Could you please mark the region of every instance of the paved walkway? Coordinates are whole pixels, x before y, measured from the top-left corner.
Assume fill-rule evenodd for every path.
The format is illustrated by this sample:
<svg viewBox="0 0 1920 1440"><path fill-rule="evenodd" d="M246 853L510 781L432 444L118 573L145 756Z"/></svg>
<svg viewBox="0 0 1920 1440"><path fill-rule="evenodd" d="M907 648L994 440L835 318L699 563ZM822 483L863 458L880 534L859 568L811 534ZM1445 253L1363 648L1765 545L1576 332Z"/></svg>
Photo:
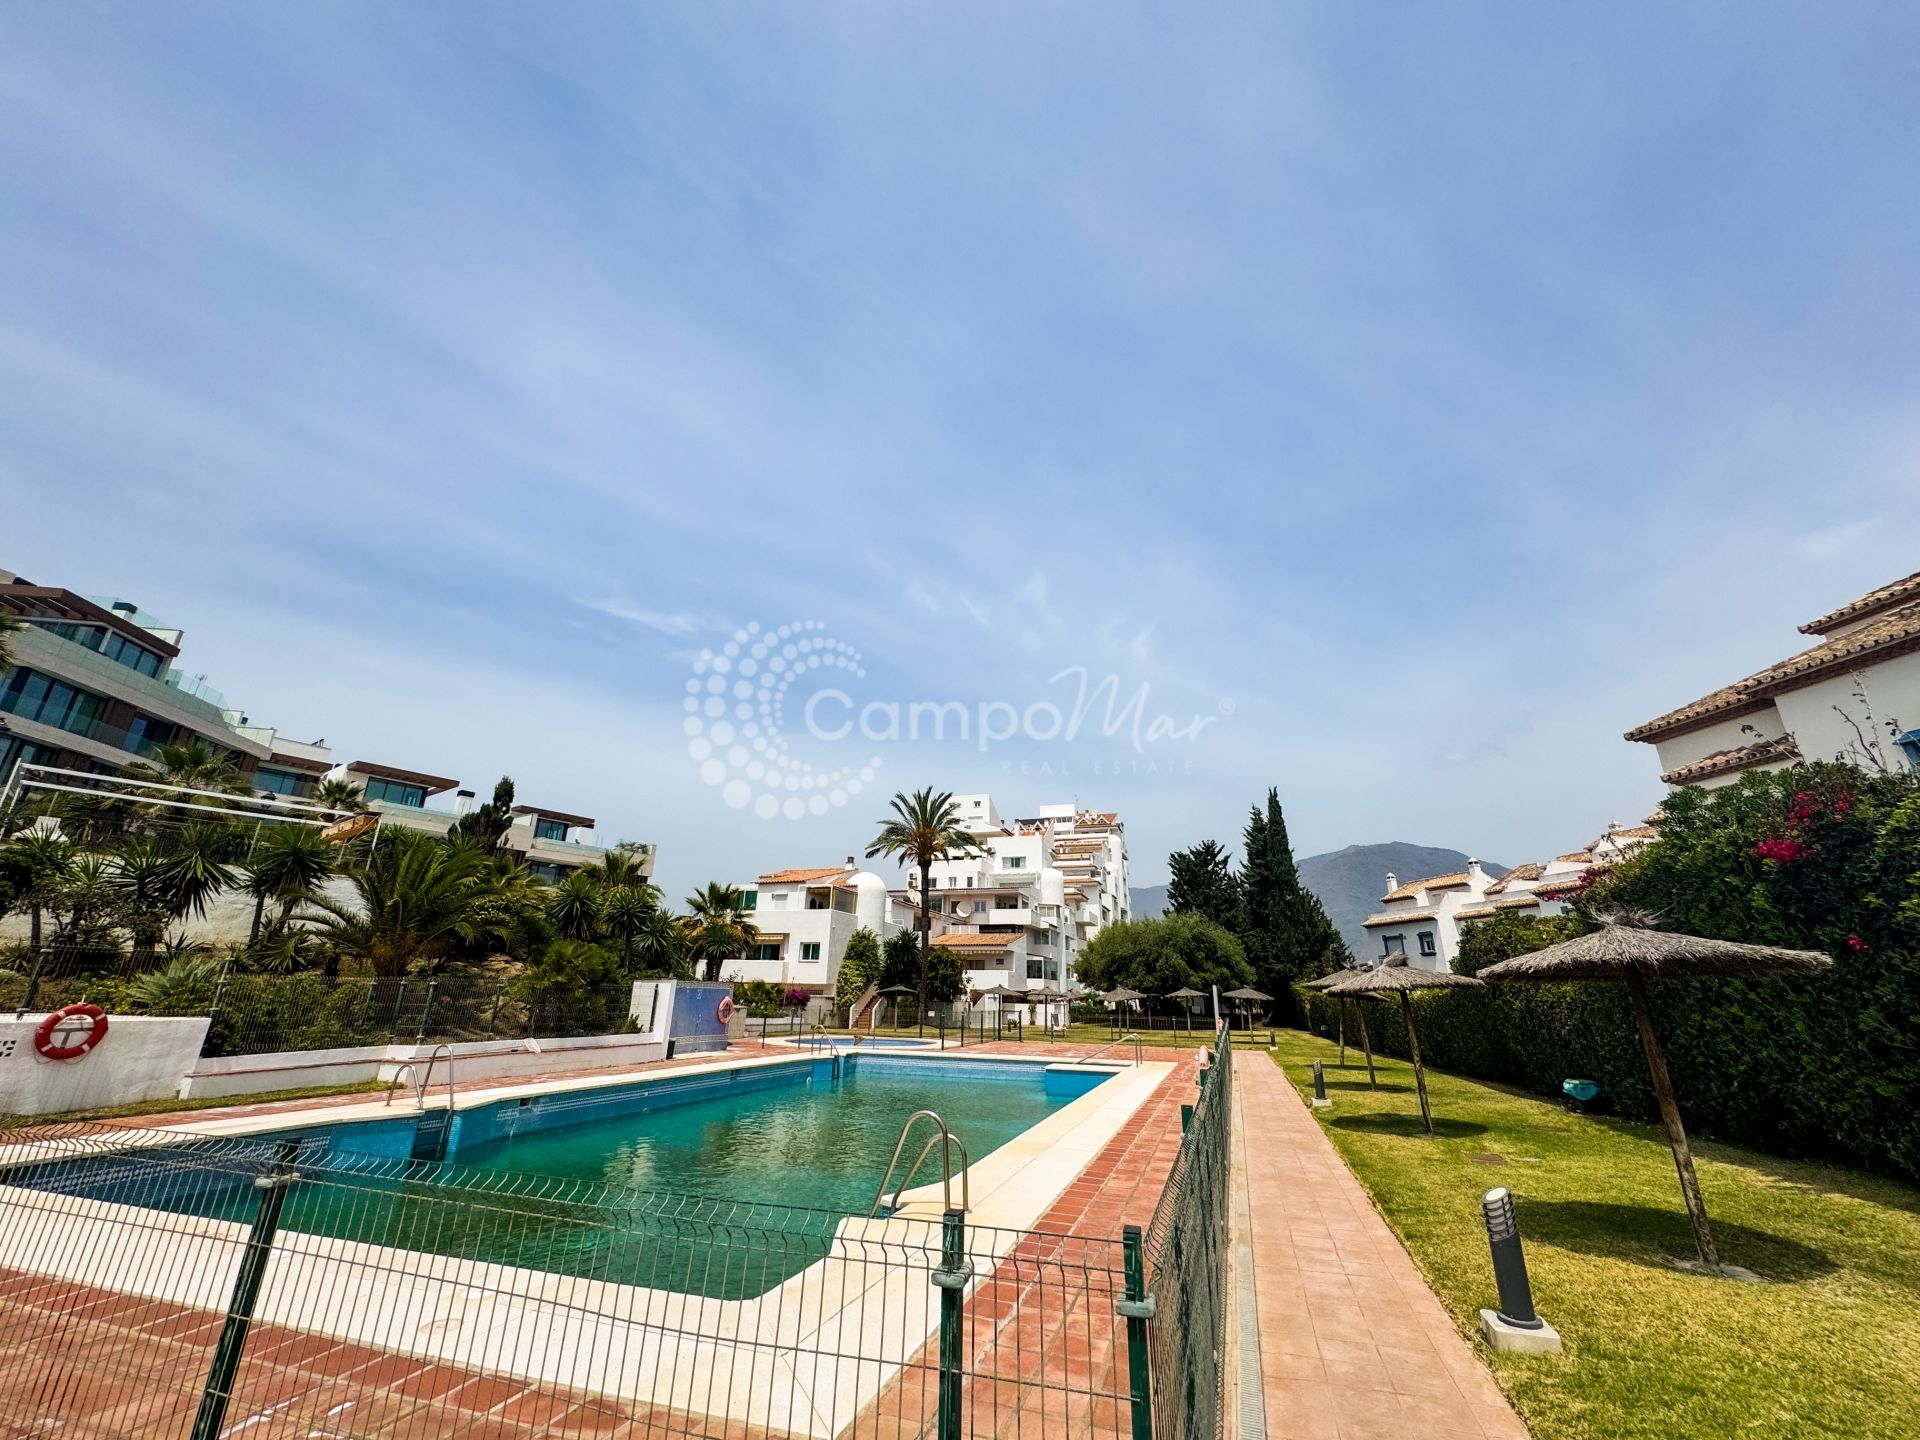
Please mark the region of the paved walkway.
<svg viewBox="0 0 1920 1440"><path fill-rule="evenodd" d="M1249 1050L1235 1068L1246 1129L1254 1271L1268 1434L1276 1440L1527 1440L1526 1429L1295 1090L1267 1055Z"/></svg>

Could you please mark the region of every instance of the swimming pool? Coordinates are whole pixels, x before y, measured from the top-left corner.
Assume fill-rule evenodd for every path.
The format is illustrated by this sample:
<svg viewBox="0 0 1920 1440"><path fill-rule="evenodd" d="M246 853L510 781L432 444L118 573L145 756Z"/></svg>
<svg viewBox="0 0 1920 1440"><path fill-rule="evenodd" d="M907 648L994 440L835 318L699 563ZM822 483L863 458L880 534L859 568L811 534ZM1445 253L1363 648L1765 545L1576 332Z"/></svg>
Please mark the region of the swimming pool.
<svg viewBox="0 0 1920 1440"><path fill-rule="evenodd" d="M444 1111L279 1128L248 1137L254 1163L175 1176L157 1152L102 1155L6 1176L8 1183L112 1201L137 1192L146 1206L222 1220L248 1219L257 1203L252 1180L280 1151L315 1173L289 1190L281 1225L308 1234L728 1299L760 1294L828 1254L843 1218L867 1214L903 1123L916 1109L934 1109L977 1161L1110 1078L1100 1071L1008 1061L945 1059L895 1053L803 1058L720 1067L620 1084L554 1089L465 1105L446 1128ZM470 1205L448 1201L449 1184L476 1197Z"/></svg>

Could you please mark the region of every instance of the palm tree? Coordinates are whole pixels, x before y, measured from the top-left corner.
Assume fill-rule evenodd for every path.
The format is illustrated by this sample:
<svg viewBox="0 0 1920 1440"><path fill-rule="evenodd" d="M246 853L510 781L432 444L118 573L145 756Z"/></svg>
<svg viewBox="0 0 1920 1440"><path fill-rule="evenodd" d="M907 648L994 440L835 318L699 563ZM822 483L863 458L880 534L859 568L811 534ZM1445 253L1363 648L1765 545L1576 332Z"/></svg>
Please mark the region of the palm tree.
<svg viewBox="0 0 1920 1440"><path fill-rule="evenodd" d="M645 847L632 842L625 842L606 853L598 865L589 869L608 889L630 885L644 885L652 889L643 872Z"/></svg>
<svg viewBox="0 0 1920 1440"><path fill-rule="evenodd" d="M924 1015L930 942L930 868L938 860L965 858L980 853L971 833L962 828L951 793L935 794L930 786L909 796L898 792L892 801L893 817L882 821L877 836L864 853L868 859L883 856L919 869L918 929L921 938L917 1004Z"/></svg>
<svg viewBox="0 0 1920 1440"><path fill-rule="evenodd" d="M630 953L630 973L636 965L640 972L649 975L683 975L687 969L688 952L686 935L679 922L666 912L657 908L633 934Z"/></svg>
<svg viewBox="0 0 1920 1440"><path fill-rule="evenodd" d="M129 777L185 788L240 794L250 792L249 782L236 769L232 755L216 749L198 738L158 745L149 757L128 765Z"/></svg>
<svg viewBox="0 0 1920 1440"><path fill-rule="evenodd" d="M337 850L316 828L305 824L285 824L274 827L258 840L248 861L245 887L255 901L248 943L250 947L259 942L266 903L271 900L280 903L283 924L297 905L316 896L321 886L335 873Z"/></svg>
<svg viewBox="0 0 1920 1440"><path fill-rule="evenodd" d="M658 891L649 884L642 882L635 884L621 884L605 890L600 905L600 919L603 926L621 940L623 961L630 972L633 964L635 936L658 912Z"/></svg>
<svg viewBox="0 0 1920 1440"><path fill-rule="evenodd" d="M189 914L204 920L208 902L222 890L234 887L240 878L234 859L240 836L228 826L196 824L186 827L164 865L162 899L173 919L183 919Z"/></svg>
<svg viewBox="0 0 1920 1440"><path fill-rule="evenodd" d="M501 919L492 903L498 883L488 856L469 847L444 845L432 837L397 830L341 869L358 903L350 904L324 897L315 898L315 928L336 953L365 959L376 977L389 978L438 969L456 947L493 938Z"/></svg>
<svg viewBox="0 0 1920 1440"><path fill-rule="evenodd" d="M43 912L52 906L71 872L75 857L73 847L64 837L28 830L13 837L0 852L0 861L15 877L16 905L27 908L30 920L30 947L37 956L41 946Z"/></svg>
<svg viewBox="0 0 1920 1440"><path fill-rule="evenodd" d="M578 941L590 941L596 938L600 930L602 897L601 889L591 876L581 872L575 872L550 889L545 898L545 911L548 920L562 938Z"/></svg>
<svg viewBox="0 0 1920 1440"><path fill-rule="evenodd" d="M746 916L743 897L739 889L722 883L709 882L703 891L687 897L688 917L682 922L689 955L703 964L705 980L718 981L723 961L741 956L759 940L759 930Z"/></svg>
<svg viewBox="0 0 1920 1440"><path fill-rule="evenodd" d="M319 782L311 798L313 804L332 810L354 813L364 812L367 808L362 791L350 781L343 778L326 778Z"/></svg>

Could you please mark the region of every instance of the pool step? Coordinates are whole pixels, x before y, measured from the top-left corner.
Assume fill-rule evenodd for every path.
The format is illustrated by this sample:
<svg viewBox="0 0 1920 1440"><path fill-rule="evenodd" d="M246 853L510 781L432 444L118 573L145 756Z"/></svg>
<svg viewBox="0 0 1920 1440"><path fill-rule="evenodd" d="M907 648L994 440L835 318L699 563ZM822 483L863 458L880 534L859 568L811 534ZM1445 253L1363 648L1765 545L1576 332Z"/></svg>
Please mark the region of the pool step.
<svg viewBox="0 0 1920 1440"><path fill-rule="evenodd" d="M411 1151L411 1159L439 1162L445 1159L450 1135L452 1115L447 1109L423 1113L420 1117L414 1133Z"/></svg>

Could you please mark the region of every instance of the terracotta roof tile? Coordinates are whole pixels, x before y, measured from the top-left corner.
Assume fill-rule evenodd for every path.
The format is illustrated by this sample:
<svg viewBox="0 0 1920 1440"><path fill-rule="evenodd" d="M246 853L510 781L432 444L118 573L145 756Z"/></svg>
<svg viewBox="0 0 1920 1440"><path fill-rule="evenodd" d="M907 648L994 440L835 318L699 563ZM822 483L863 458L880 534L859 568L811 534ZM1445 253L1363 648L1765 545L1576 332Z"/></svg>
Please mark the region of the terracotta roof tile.
<svg viewBox="0 0 1920 1440"><path fill-rule="evenodd" d="M931 944L936 947L974 950L1009 949L1018 936L1003 934L980 934L965 932L951 932L933 937Z"/></svg>
<svg viewBox="0 0 1920 1440"><path fill-rule="evenodd" d="M1462 921L1492 917L1496 912L1495 906L1490 905L1482 906L1463 909L1456 914L1455 920Z"/></svg>
<svg viewBox="0 0 1920 1440"><path fill-rule="evenodd" d="M1892 605L1920 596L1920 571L1882 586L1840 607L1798 627L1802 633L1823 636L1839 626Z"/></svg>
<svg viewBox="0 0 1920 1440"><path fill-rule="evenodd" d="M758 884L796 884L828 879L848 873L843 865L834 867L789 869L763 874L758 877Z"/></svg>
<svg viewBox="0 0 1920 1440"><path fill-rule="evenodd" d="M1508 897L1496 902L1493 908L1499 910L1506 910L1536 907L1540 903L1538 898L1535 894L1529 893Z"/></svg>
<svg viewBox="0 0 1920 1440"><path fill-rule="evenodd" d="M1414 897L1422 890L1444 889L1468 885L1469 878L1465 871L1429 877L1400 884L1381 898L1383 903Z"/></svg>
<svg viewBox="0 0 1920 1440"><path fill-rule="evenodd" d="M1364 927L1369 928L1415 922L1430 921L1435 918L1433 911L1414 911L1410 912L1384 912L1373 915L1363 922Z"/></svg>
<svg viewBox="0 0 1920 1440"><path fill-rule="evenodd" d="M1649 741L1714 720L1763 709L1771 696L1796 689L1836 670L1842 670L1874 655L1903 653L1920 648L1920 599L1907 600L1850 632L1810 648L1710 694L1625 732L1628 741ZM1859 613L1872 614L1874 606Z"/></svg>
<svg viewBox="0 0 1920 1440"><path fill-rule="evenodd" d="M1792 737L1783 737L1718 751L1664 773L1660 778L1667 784L1677 786L1691 784L1764 764L1795 761L1801 758L1801 753Z"/></svg>

